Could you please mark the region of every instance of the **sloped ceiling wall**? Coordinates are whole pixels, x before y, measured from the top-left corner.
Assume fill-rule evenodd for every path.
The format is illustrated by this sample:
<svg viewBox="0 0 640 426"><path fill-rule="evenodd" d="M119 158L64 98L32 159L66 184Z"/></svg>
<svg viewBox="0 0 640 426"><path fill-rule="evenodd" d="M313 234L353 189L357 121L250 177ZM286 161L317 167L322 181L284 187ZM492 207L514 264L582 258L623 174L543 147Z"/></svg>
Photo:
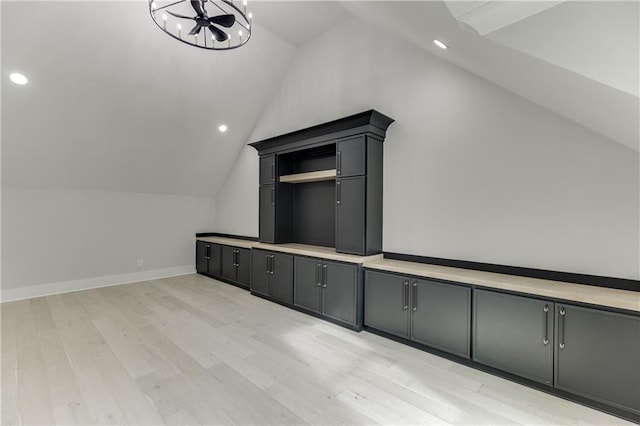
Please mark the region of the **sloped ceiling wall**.
<svg viewBox="0 0 640 426"><path fill-rule="evenodd" d="M384 251L637 279L640 275L638 260L640 246L638 153L431 54L393 34L381 34L379 27L354 18L302 47L289 67L280 89L256 125L250 142L373 108L396 119L389 129L384 146ZM246 146L216 198L216 231L258 236L258 158L254 149Z"/></svg>
<svg viewBox="0 0 640 426"><path fill-rule="evenodd" d="M257 24L252 41L241 49L213 54L174 42L158 30L148 16L146 2L3 2L2 6L2 167L3 186L45 187L211 195L217 193L232 164L296 54L296 45L331 34L333 27L353 15L378 27L380 40L394 34L426 51L471 71L515 93L571 119L613 141L638 150L638 97L466 31L461 31L443 2L256 2L256 23L261 15L268 31ZM8 71L21 70L30 77L30 84L24 88L5 83ZM445 53L432 46L432 39L438 37L452 45ZM217 126L224 121L231 128L227 134L217 133Z"/></svg>
<svg viewBox="0 0 640 426"><path fill-rule="evenodd" d="M252 41L241 49L213 53L175 42L156 28L148 15L147 2L2 2L2 185L20 187L51 187L113 191L212 195L217 192L232 163L275 89L295 52L295 46L256 25ZM28 75L30 83L24 87L7 84L7 74L16 69ZM229 125L229 131L222 135L216 129L221 122Z"/></svg>
<svg viewBox="0 0 640 426"><path fill-rule="evenodd" d="M437 1L381 1L377 2L342 2L343 6L354 15L381 28L380 38L387 34L396 35L428 52L435 54L506 89L572 120L604 136L612 141L622 144L636 151L640 151L640 130L639 126L640 102L639 97L560 66L511 48L469 31L462 31L444 3ZM606 25L593 28L594 32L605 38L608 29L615 29L616 23L608 20ZM443 52L435 47L432 41L437 38L448 44L451 48ZM601 57L594 51L593 61L606 65L606 58ZM637 48L627 53L631 55L637 55ZM636 15L634 27L638 28L638 19ZM575 2L577 8L586 2ZM572 13L580 15L583 11L577 10ZM542 14L554 12L552 8ZM638 75L638 63L634 74ZM556 8L566 7L563 3ZM604 0L601 5L610 3Z"/></svg>

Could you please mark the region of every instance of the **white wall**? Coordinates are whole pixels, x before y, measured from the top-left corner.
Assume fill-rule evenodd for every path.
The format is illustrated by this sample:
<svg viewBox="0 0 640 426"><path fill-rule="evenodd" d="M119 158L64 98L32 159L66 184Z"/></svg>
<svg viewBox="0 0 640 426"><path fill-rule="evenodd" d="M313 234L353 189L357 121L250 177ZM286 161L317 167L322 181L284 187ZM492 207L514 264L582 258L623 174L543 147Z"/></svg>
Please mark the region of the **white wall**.
<svg viewBox="0 0 640 426"><path fill-rule="evenodd" d="M81 280L77 286L89 285L95 277L114 277L103 282L113 285L119 281L182 271L186 272L194 269L194 237L196 232L210 231L213 225L213 197L155 194L52 189L2 188L2 281L3 301L7 294L39 294L38 286ZM137 267L138 259L144 259L144 267ZM72 285L60 289L77 288ZM52 292L59 288L53 285Z"/></svg>
<svg viewBox="0 0 640 426"><path fill-rule="evenodd" d="M216 204L224 204L223 208L216 209L215 215L221 215L215 219L215 228L216 232L245 236L258 237L258 199L259 195L258 186L258 159L256 151L252 148L246 146L237 157L233 166L216 198Z"/></svg>
<svg viewBox="0 0 640 426"><path fill-rule="evenodd" d="M637 279L640 278L639 167L638 153L412 46L354 19L300 48L278 92L258 122L249 142L374 108L396 119L389 129L385 146L384 193L384 251ZM216 198L216 230L257 236L257 156L252 147L245 148Z"/></svg>

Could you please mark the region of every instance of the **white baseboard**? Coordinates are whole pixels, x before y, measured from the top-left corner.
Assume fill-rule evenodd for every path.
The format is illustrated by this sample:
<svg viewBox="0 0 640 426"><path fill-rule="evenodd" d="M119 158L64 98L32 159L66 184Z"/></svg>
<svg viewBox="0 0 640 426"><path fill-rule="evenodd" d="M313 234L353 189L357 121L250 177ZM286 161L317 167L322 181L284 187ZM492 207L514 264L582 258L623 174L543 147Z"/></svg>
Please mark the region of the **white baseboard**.
<svg viewBox="0 0 640 426"><path fill-rule="evenodd" d="M6 302L70 292L95 288L104 287L170 277L196 273L194 265L185 265L181 266L123 274L105 276L69 281L44 284L12 289L0 290L0 302Z"/></svg>

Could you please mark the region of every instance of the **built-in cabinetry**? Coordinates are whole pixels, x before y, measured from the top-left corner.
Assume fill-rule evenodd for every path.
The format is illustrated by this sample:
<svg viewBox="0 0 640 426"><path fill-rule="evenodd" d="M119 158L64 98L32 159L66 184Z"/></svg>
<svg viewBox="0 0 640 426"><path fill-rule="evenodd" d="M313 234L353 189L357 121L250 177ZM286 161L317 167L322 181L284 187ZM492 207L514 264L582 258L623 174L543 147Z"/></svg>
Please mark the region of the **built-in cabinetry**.
<svg viewBox="0 0 640 426"><path fill-rule="evenodd" d="M477 362L593 400L640 414L640 317L541 299L535 297L506 294L489 290L475 289L474 294L473 358Z"/></svg>
<svg viewBox="0 0 640 426"><path fill-rule="evenodd" d="M640 416L640 317L563 303L555 303L555 314L555 387L596 401L634 412Z"/></svg>
<svg viewBox="0 0 640 426"><path fill-rule="evenodd" d="M250 144L259 151L259 241L270 243L298 243L334 247L337 252L359 255L380 254L382 247L382 194L383 142L387 128L393 120L375 111L367 112Z"/></svg>
<svg viewBox="0 0 640 426"><path fill-rule="evenodd" d="M553 383L554 312L554 301L479 289L474 290L473 318L473 359L477 362L532 380L550 385Z"/></svg>
<svg viewBox="0 0 640 426"><path fill-rule="evenodd" d="M296 256L295 261L294 290L294 306L346 324L352 327L360 327L362 306L361 298L362 294L359 265L328 261L321 259Z"/></svg>
<svg viewBox="0 0 640 426"><path fill-rule="evenodd" d="M196 270L198 273L215 276L219 276L221 269L221 247L219 244L215 244L202 241L196 241Z"/></svg>
<svg viewBox="0 0 640 426"><path fill-rule="evenodd" d="M640 297L631 291L621 295L618 290L593 288L569 284L383 259L380 255L363 257L341 254L330 248L295 244L276 245L232 240L224 237L196 242L196 269L200 273L245 287L251 282L252 293L356 330L363 327L438 351L473 366L519 380L533 386L640 422ZM358 165L349 165L349 172L337 162L336 176L358 172ZM301 173L292 180L324 179L326 177ZM268 179L270 174L266 173L261 178ZM579 300L567 303L571 297Z"/></svg>
<svg viewBox="0 0 640 426"><path fill-rule="evenodd" d="M245 288L249 288L250 281L251 253L250 249L197 240L196 243L196 271L201 274L207 275L233 284Z"/></svg>
<svg viewBox="0 0 640 426"><path fill-rule="evenodd" d="M525 379L530 383L566 396L573 395L581 401L590 403L635 420L640 420L640 316L577 304L566 303L562 300L471 285L401 274L397 265L389 262L394 272L379 269L365 269L364 312L364 323L367 328L376 330L468 359L471 354L471 365L490 367ZM423 268L409 265L408 270L416 273ZM442 269L435 268L435 274L442 273Z"/></svg>
<svg viewBox="0 0 640 426"><path fill-rule="evenodd" d="M285 304L291 305L293 302L293 256L287 254L254 249L252 267L251 292L268 297Z"/></svg>
<svg viewBox="0 0 640 426"><path fill-rule="evenodd" d="M401 275L367 270L365 276L364 325L428 346L466 358L469 358L470 335L471 289L467 286L447 283Z"/></svg>

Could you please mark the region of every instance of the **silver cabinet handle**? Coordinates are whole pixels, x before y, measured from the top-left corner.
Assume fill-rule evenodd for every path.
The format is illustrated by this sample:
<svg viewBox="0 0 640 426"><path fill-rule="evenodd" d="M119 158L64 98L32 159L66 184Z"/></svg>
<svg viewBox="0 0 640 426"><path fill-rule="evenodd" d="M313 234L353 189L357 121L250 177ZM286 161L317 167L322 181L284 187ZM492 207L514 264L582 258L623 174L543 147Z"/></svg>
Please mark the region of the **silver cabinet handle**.
<svg viewBox="0 0 640 426"><path fill-rule="evenodd" d="M413 294L412 296L413 302L413 306L412 311L415 312L416 312L418 308L417 301L417 285L418 285L416 281L414 281L412 286L413 290Z"/></svg>
<svg viewBox="0 0 640 426"><path fill-rule="evenodd" d="M408 310L409 287L409 280L405 280L403 283L403 310L406 311Z"/></svg>
<svg viewBox="0 0 640 426"><path fill-rule="evenodd" d="M564 339L565 341L564 330L564 325L565 319L564 319L566 312L563 306L559 310L560 317L559 322L560 322L559 327L559 345L560 349L564 349L565 348L565 344Z"/></svg>
<svg viewBox="0 0 640 426"><path fill-rule="evenodd" d="M322 288L326 288L327 286L327 266L325 263L323 266L323 283Z"/></svg>
<svg viewBox="0 0 640 426"><path fill-rule="evenodd" d="M275 205L275 188L271 187L270 190L270 205Z"/></svg>
<svg viewBox="0 0 640 426"><path fill-rule="evenodd" d="M269 256L271 257L271 267L270 274L273 275L274 275L274 255Z"/></svg>
<svg viewBox="0 0 640 426"><path fill-rule="evenodd" d="M270 256L268 255L266 255L266 269L265 273L268 274L270 274Z"/></svg>
<svg viewBox="0 0 640 426"><path fill-rule="evenodd" d="M549 342L548 337L548 321L549 309L548 305L545 304L543 309L544 315L544 332L543 345L547 346Z"/></svg>
<svg viewBox="0 0 640 426"><path fill-rule="evenodd" d="M271 181L274 182L275 180L275 162L272 162L271 165Z"/></svg>
<svg viewBox="0 0 640 426"><path fill-rule="evenodd" d="M321 269L322 265L321 263L317 263L316 266L316 284L314 284L318 287L320 287L322 283L321 282Z"/></svg>
<svg viewBox="0 0 640 426"><path fill-rule="evenodd" d="M336 183L336 190L337 194L336 198L336 202L338 205L341 204L341 182L339 181L337 182Z"/></svg>
<svg viewBox="0 0 640 426"><path fill-rule="evenodd" d="M337 175L341 175L341 151L337 151Z"/></svg>
<svg viewBox="0 0 640 426"><path fill-rule="evenodd" d="M205 259L210 259L210 245L206 245L205 248Z"/></svg>

